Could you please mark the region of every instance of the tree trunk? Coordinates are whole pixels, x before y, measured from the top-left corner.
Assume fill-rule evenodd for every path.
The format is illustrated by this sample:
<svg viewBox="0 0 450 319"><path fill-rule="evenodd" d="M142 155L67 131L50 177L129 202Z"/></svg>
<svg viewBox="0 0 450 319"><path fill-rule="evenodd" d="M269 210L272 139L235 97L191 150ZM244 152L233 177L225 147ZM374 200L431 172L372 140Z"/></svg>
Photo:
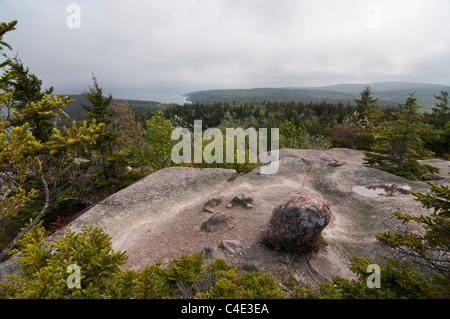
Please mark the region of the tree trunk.
<svg viewBox="0 0 450 319"><path fill-rule="evenodd" d="M0 253L0 261L2 261L8 254L11 250L22 237L27 232L33 227L40 221L47 211L49 206L49 192L48 185L42 173L41 172L40 176L44 186L45 199L45 203L38 216L28 225L23 228L16 236Z"/></svg>

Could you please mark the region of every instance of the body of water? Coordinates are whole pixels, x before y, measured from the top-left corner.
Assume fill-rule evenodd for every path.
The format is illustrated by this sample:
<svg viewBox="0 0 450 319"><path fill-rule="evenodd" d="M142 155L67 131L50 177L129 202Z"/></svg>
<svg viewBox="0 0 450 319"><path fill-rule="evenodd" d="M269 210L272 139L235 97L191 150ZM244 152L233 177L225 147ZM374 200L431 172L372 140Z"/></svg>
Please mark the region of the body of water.
<svg viewBox="0 0 450 319"><path fill-rule="evenodd" d="M126 97L126 99L133 100L152 101L161 103L170 104L174 103L175 104L184 105L185 103L189 104L192 102L187 101L187 96L184 95L184 93L176 93L156 92L148 92L140 94L132 94ZM114 98L121 98L123 97L118 97L113 95Z"/></svg>

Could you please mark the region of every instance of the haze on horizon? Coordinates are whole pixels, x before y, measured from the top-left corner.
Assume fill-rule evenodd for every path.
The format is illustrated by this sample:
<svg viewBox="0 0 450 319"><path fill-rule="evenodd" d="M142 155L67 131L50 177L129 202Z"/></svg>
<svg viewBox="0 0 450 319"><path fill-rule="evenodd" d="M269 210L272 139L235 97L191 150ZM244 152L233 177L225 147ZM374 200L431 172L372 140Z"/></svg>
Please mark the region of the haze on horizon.
<svg viewBox="0 0 450 319"><path fill-rule="evenodd" d="M318 1L288 0L155 0L148 1L86 0L49 0L44 2L28 0L0 0L0 21L18 20L17 30L7 34L4 39L13 47L13 51L4 51L10 56L18 55L43 82L45 87L54 86L56 93L78 93L91 85L92 72L96 75L105 92L110 92L115 98L154 100L157 94L181 94L192 91L223 88L286 87L324 86L342 83L366 83L384 81L423 82L450 85L450 19L450 0L322 0ZM69 10L72 3L79 11L79 25L73 27L76 11Z"/></svg>

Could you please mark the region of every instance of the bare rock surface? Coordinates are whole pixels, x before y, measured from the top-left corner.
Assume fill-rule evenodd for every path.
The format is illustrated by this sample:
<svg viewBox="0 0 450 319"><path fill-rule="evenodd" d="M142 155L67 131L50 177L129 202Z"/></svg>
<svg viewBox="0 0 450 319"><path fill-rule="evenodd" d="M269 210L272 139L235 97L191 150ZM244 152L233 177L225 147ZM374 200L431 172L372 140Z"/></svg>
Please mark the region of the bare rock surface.
<svg viewBox="0 0 450 319"><path fill-rule="evenodd" d="M182 167L170 167L156 172L111 196L82 214L67 227L80 232L85 226L98 226L111 236L114 250L126 251L129 258L124 268L138 270L159 260L164 263L179 257L184 253L191 254L202 251L206 246L208 255L214 255L240 267L251 264L268 271L287 267L299 280L312 284L331 279L332 274L350 278L352 274L348 268L350 255L356 254L381 262L390 254L389 250L374 238L380 233L402 226L391 213L398 211L415 214L422 214L426 212L410 192L427 192L430 186L423 182L414 182L374 169L363 166L363 152L346 149L314 150L280 149L278 173L271 175L262 175L259 168L247 174L237 176L235 170L219 169L201 169ZM294 192L305 192L316 194L326 200L332 213L328 226L321 233L327 245L308 257L271 249L261 244L262 234L276 204ZM225 213L235 222L234 226L207 233L201 226L212 214L203 210L205 203L212 198L221 199L220 204L214 206L214 213L219 214ZM409 192L388 196L368 197L354 191L356 186L367 187L385 184L393 184L407 187ZM438 184L449 184L448 161L431 160L430 164L441 167ZM229 203L240 193L252 198L252 209ZM219 247L225 241L238 241L242 246L235 254Z"/></svg>

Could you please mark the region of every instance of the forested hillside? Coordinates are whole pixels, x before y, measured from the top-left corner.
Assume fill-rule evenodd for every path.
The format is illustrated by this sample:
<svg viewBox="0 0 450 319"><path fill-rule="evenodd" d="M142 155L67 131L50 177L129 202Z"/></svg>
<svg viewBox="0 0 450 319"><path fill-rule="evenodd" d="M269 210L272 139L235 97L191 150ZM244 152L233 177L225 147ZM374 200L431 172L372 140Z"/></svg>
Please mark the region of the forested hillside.
<svg viewBox="0 0 450 319"><path fill-rule="evenodd" d="M433 95L437 95L442 91L449 91L450 87L441 85L409 82L377 82L368 84L341 84L322 87L300 88L265 88L243 89L231 89L213 90L192 92L188 94L188 100L201 103L214 103L218 102L231 103L254 102L291 102L316 103L326 102L335 104L339 103L355 105L355 100L363 89L368 85L372 90L373 96L378 99L380 104L390 107L395 107L403 103L410 93L415 92L418 99L418 103L424 107L422 111L430 110L434 103Z"/></svg>
<svg viewBox="0 0 450 319"><path fill-rule="evenodd" d="M82 106L83 104L87 104L88 100L84 96L80 94L72 94L70 99L74 100L66 106L65 111L69 116L71 120L82 121L85 117L85 111ZM152 101L127 100L128 104L132 109L135 114L138 114L161 108L167 107L167 104L163 104L158 102ZM124 100L113 98L111 102L113 104L119 103Z"/></svg>

